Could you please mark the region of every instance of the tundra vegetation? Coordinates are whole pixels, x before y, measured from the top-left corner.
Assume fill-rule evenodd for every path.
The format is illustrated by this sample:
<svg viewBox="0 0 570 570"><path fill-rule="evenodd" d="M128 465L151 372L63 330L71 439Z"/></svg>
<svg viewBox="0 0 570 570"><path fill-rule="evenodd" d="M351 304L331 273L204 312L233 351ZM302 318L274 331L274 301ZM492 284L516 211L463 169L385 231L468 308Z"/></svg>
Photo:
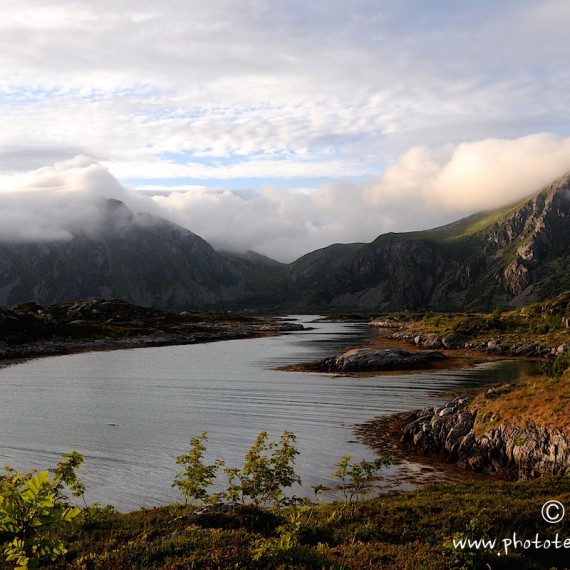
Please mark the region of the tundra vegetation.
<svg viewBox="0 0 570 570"><path fill-rule="evenodd" d="M345 502L332 503L290 499L286 507L281 493L298 481L292 469L296 455L293 436L286 431L278 442L268 443L267 434L261 433L248 452L243 467L232 473L234 487L244 484L235 503L219 503L224 494L210 493L214 479L212 469L222 469L222 462L204 463L206 433L191 439L188 453L181 454L177 463L185 468L175 478L185 503L124 513L95 505L81 509L70 506L62 491L62 484L77 497L84 489L75 475L79 454L68 454L49 477L48 472L15 476L9 469L2 479L2 505L11 500L19 501L20 522L14 527L3 514L1 539L8 554L0 564L1 570L17 568L124 569L204 568L221 569L352 569L389 568L394 569L441 568L546 569L567 567L567 549L511 547L505 552L504 539L533 540L538 533L541 541L556 541L556 535L569 536L570 525L565 519L553 526L541 518L541 507L548 499L570 504L570 479L562 477L518 483L490 482L431 485L412 492L393 492L366 499L361 494L387 458L372 462L354 463L347 456L339 460L335 474L345 492ZM282 473L280 493L268 495L265 478L278 471ZM468 539L496 540L494 547L458 546ZM16 539L26 542L25 558L16 558L11 551ZM255 481L260 494L252 492L250 485ZM226 492L225 501L234 493Z"/></svg>

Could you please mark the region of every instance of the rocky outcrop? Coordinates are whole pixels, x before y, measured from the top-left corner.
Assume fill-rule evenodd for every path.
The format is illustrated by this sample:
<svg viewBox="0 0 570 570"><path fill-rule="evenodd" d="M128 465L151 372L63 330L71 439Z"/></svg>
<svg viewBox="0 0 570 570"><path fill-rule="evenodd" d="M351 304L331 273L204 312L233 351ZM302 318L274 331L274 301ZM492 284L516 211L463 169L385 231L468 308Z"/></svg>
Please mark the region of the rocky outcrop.
<svg viewBox="0 0 570 570"><path fill-rule="evenodd" d="M361 372L384 371L418 369L426 369L431 367L433 363L446 358L441 352L411 352L396 348L380 349L360 348L350 350L340 355L327 358L314 364L312 369L327 372Z"/></svg>
<svg viewBox="0 0 570 570"><path fill-rule="evenodd" d="M497 306L520 306L545 299L570 288L570 279L565 269L570 260L570 174L566 174L516 207L511 206L492 212L482 212L440 228L418 232L385 234L351 254L323 282L314 284L307 291L313 304L328 307L346 307L355 310L364 308L386 312L404 309L487 309Z"/></svg>
<svg viewBox="0 0 570 570"><path fill-rule="evenodd" d="M401 443L404 447L428 456L436 457L448 463L454 463L464 468L509 479L528 479L551 475L560 475L570 472L570 439L561 431L548 429L529 421L525 422L524 427L502 423L492 428L485 429L486 424L492 423L490 416L479 417L479 410L467 410L468 398L456 398L442 406L425 408L410 415L403 428ZM488 397L497 397L502 389L487 392Z"/></svg>
<svg viewBox="0 0 570 570"><path fill-rule="evenodd" d="M530 340L522 339L505 347L500 338L488 338L480 340L474 340L464 335L457 333L451 333L446 335L428 334L416 334L408 330L404 330L393 334L392 338L406 341L422 349L435 349L466 350L507 356L541 357L563 351L562 345L558 346L542 345Z"/></svg>

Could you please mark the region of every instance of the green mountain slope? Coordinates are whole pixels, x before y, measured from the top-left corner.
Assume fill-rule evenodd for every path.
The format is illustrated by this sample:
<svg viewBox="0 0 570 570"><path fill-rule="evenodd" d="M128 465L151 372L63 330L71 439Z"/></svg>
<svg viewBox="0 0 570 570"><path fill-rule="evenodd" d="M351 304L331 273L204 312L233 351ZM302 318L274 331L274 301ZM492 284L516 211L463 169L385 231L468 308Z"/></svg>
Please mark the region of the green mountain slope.
<svg viewBox="0 0 570 570"><path fill-rule="evenodd" d="M439 309L486 308L499 305L516 306L550 297L570 288L570 174L567 174L528 199L517 204L491 212L481 213L433 230L397 234L393 233L381 235L373 242L359 249L339 266L326 282L316 286L307 299L307 304L317 308L359 308L378 310L421 308Z"/></svg>

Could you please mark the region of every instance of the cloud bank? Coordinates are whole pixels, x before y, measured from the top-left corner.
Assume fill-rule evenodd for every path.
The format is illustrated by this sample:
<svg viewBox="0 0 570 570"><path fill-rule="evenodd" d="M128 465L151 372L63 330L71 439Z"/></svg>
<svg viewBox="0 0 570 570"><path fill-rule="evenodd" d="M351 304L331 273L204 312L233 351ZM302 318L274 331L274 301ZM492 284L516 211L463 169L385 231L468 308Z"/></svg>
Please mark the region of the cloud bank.
<svg viewBox="0 0 570 570"><path fill-rule="evenodd" d="M290 261L310 251L338 242L369 242L382 233L432 228L478 211L507 205L528 196L570 169L570 139L551 134L538 134L515 139L490 139L435 148L417 146L404 153L376 178L359 182L345 181L322 185L317 189L262 187L246 192L228 190L215 192L202 187L154 194L123 186L102 164L82 156L22 175L14 175L0 181L0 240L67 239L79 230L96 231L100 218L100 198L119 198L135 211L147 211L179 223L210 242L215 248L240 251L251 249L283 261Z"/></svg>

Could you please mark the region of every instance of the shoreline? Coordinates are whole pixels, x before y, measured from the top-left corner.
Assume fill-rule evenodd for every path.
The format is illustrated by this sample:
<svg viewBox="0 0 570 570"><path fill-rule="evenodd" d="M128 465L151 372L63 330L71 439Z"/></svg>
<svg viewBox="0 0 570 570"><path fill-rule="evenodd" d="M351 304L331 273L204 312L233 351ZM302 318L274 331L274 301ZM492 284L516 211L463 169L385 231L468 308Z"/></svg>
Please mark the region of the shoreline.
<svg viewBox="0 0 570 570"><path fill-rule="evenodd" d="M91 340L78 340L74 341L50 339L46 341L11 348L16 355L0 357L0 368L24 363L34 359L83 353L169 346L176 346L279 335L302 330L302 325L293 324L279 317L276 321L269 321L224 329L223 325L209 332L191 333L163 333L157 332L135 336L109 337ZM414 409L402 413L374 418L353 427L359 441L376 452L391 455L393 465L403 466L408 484L417 487L433 482L491 480L495 477L471 473L451 464L417 453L400 445L400 438L405 420L413 415ZM483 362L505 360L505 356L465 350L450 349L442 351L448 358L436 362L429 368L421 369L374 372L357 372L349 375L354 377L376 375L410 374L467 368ZM419 348L405 340L382 335L366 339L363 345L371 348L404 347L411 352L423 352ZM279 368L295 371L307 371L304 367L305 363ZM523 357L506 357L510 359L527 360Z"/></svg>
<svg viewBox="0 0 570 570"><path fill-rule="evenodd" d="M265 337L305 330L302 324L292 323L278 316L252 323L239 323L214 321L210 323L200 323L201 328L193 330L181 330L180 326L165 326L166 330L154 329L136 335L134 330L127 329L118 334L98 337L85 336L75 339L54 336L30 342L18 343L0 343L0 368L23 363L33 359L55 356L60 356L91 352L123 350L169 346L181 346L223 341Z"/></svg>
<svg viewBox="0 0 570 570"><path fill-rule="evenodd" d="M428 484L437 483L472 482L486 482L499 480L496 476L466 470L453 463L446 463L436 458L424 455L402 446L400 442L403 428L412 416L414 411L410 411L381 416L353 426L358 441L369 447L381 455L388 455L391 460L391 464L400 468L406 483L418 488ZM382 480L381 474L378 480Z"/></svg>

